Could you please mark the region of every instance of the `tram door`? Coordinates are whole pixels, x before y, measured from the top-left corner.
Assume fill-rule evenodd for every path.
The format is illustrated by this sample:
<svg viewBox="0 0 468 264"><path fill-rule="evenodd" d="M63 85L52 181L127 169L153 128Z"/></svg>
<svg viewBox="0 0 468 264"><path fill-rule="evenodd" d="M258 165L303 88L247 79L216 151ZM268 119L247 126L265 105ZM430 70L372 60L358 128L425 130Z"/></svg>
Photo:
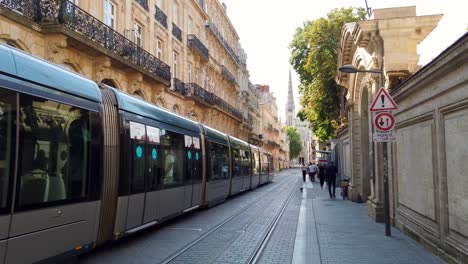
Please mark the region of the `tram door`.
<svg viewBox="0 0 468 264"><path fill-rule="evenodd" d="M129 153L132 157L131 160L130 194L128 200L128 205L126 227L127 230L137 227L143 223L143 217L145 198L146 195L145 190L145 175L146 171L145 164L145 158L148 154L146 143L147 136L146 132L146 128L144 124L133 122L129 122L130 128L130 136L131 152Z"/></svg>
<svg viewBox="0 0 468 264"><path fill-rule="evenodd" d="M183 206L185 210L186 209L200 204L201 198L201 157L200 138L186 135L184 136L185 142L185 150L187 167L186 174L184 196L184 202Z"/></svg>

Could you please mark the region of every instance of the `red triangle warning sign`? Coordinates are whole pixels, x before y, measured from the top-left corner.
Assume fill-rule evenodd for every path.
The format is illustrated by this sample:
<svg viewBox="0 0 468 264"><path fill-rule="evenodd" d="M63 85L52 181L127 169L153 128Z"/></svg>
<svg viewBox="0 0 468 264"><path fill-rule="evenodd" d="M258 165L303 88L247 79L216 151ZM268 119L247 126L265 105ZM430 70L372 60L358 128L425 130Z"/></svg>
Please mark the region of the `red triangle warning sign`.
<svg viewBox="0 0 468 264"><path fill-rule="evenodd" d="M392 98L386 90L385 88L381 87L378 92L373 101L370 107L370 112L387 111L393 110L397 110L399 108L398 107Z"/></svg>

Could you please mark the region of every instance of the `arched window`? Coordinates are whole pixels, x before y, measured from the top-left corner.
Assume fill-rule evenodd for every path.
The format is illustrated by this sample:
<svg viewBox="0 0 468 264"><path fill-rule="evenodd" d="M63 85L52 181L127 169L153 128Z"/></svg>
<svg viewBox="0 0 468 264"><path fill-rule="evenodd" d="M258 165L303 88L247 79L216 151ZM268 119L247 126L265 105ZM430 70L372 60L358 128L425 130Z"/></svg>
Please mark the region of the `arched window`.
<svg viewBox="0 0 468 264"><path fill-rule="evenodd" d="M174 105L172 111L177 114L180 114L180 107L178 105Z"/></svg>
<svg viewBox="0 0 468 264"><path fill-rule="evenodd" d="M106 78L107 79L104 79L100 82L102 83L115 88L119 88L118 87L114 80Z"/></svg>
<svg viewBox="0 0 468 264"><path fill-rule="evenodd" d="M140 99L145 100L145 98L143 92L139 90L137 90L133 93L133 97L134 96Z"/></svg>

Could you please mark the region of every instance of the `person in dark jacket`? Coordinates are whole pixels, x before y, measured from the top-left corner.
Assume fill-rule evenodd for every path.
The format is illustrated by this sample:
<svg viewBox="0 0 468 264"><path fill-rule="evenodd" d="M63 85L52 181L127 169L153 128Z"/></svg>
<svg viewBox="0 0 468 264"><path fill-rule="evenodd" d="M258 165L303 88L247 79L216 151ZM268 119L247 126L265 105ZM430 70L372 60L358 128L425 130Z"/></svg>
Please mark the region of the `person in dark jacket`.
<svg viewBox="0 0 468 264"><path fill-rule="evenodd" d="M334 199L336 198L335 193L336 186L336 182L337 168L334 164L334 162L331 162L329 166L326 167L326 171L327 183L330 196L331 200L332 198ZM333 194L332 192L333 189Z"/></svg>
<svg viewBox="0 0 468 264"><path fill-rule="evenodd" d="M318 177L320 181L320 185L323 190L323 186L326 179L325 173L326 165L324 164L320 164L318 167Z"/></svg>

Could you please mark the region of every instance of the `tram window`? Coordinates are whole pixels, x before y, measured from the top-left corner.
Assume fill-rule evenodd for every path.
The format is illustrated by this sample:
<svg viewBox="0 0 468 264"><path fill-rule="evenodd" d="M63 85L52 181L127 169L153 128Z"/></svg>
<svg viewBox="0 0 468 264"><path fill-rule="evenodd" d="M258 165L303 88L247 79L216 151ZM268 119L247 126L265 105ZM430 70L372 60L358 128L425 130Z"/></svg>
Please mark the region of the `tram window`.
<svg viewBox="0 0 468 264"><path fill-rule="evenodd" d="M16 93L0 88L0 209L3 209L7 208L8 194L9 196L8 188L11 177L11 164L12 150L15 144L15 129L16 97Z"/></svg>
<svg viewBox="0 0 468 264"><path fill-rule="evenodd" d="M260 171L259 172L260 168L259 153L257 152L253 152L253 160L252 160L254 164L253 165L253 173L254 175L258 175Z"/></svg>
<svg viewBox="0 0 468 264"><path fill-rule="evenodd" d="M191 158L192 162L190 166L191 174L192 181L197 183L202 181L202 161L200 143L200 139L197 137L193 137L193 147L190 148L191 153L192 157Z"/></svg>
<svg viewBox="0 0 468 264"><path fill-rule="evenodd" d="M228 179L228 147L224 145L218 144L213 142L209 142L208 147L209 145L208 152L208 180Z"/></svg>
<svg viewBox="0 0 468 264"><path fill-rule="evenodd" d="M90 155L90 143L91 137L89 111L48 100L26 95L20 95L19 124L19 150L18 159L19 177L17 187L17 206L21 207L59 201L75 201L85 199L88 193L88 174Z"/></svg>
<svg viewBox="0 0 468 264"><path fill-rule="evenodd" d="M146 154L147 160L147 169L148 173L147 184L147 190L156 190L162 183L162 171L161 160L162 160L161 156L160 133L160 129L158 128L147 126L148 141L147 142L147 156Z"/></svg>
<svg viewBox="0 0 468 264"><path fill-rule="evenodd" d="M164 185L178 185L183 184L184 180L183 175L185 175L185 167L183 166L185 157L184 135L173 132L166 130L161 130L161 143L163 148L164 156L164 168L163 166L164 179L163 181Z"/></svg>
<svg viewBox="0 0 468 264"><path fill-rule="evenodd" d="M250 152L248 151L243 151L244 155L240 158L242 158L242 176L249 176L250 174Z"/></svg>
<svg viewBox="0 0 468 264"><path fill-rule="evenodd" d="M233 148L232 151L233 158L232 162L233 164L232 177L236 177L241 176L240 166L241 164L240 150L236 148Z"/></svg>
<svg viewBox="0 0 468 264"><path fill-rule="evenodd" d="M139 193L145 191L145 158L144 160L146 149L146 132L145 125L133 122L130 122L130 137L132 154L131 165L132 170L131 177L131 193Z"/></svg>

